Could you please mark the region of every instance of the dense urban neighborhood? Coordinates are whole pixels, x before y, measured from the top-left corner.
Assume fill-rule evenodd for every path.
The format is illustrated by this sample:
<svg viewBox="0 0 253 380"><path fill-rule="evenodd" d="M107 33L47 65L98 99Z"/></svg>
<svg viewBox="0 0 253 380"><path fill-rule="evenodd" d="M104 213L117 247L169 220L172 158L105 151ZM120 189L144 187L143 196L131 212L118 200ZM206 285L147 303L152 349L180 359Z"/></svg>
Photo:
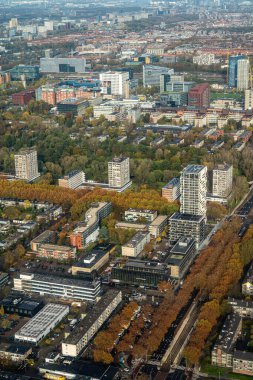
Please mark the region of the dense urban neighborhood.
<svg viewBox="0 0 253 380"><path fill-rule="evenodd" d="M0 380L135 380L179 380L222 379L249 380L253 378L253 49L253 2L228 0L118 0L0 0Z"/></svg>

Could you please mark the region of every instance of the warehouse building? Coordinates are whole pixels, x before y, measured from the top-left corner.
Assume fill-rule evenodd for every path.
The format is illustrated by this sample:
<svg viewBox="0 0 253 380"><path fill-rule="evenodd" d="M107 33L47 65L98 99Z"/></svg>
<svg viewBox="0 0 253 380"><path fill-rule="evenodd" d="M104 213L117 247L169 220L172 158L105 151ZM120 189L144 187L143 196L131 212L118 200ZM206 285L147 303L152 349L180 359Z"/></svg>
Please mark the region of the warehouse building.
<svg viewBox="0 0 253 380"><path fill-rule="evenodd" d="M69 306L51 303L49 303L34 317L30 320L19 330L15 334L15 340L18 341L26 342L37 345L40 341L46 337L69 313Z"/></svg>
<svg viewBox="0 0 253 380"><path fill-rule="evenodd" d="M98 331L104 323L110 316L114 310L115 310L122 300L122 295L121 291L115 290L109 290L100 300L93 308L91 313L88 314L74 329L70 334L62 343L62 353L64 356L77 357L80 353L85 347L88 343Z"/></svg>

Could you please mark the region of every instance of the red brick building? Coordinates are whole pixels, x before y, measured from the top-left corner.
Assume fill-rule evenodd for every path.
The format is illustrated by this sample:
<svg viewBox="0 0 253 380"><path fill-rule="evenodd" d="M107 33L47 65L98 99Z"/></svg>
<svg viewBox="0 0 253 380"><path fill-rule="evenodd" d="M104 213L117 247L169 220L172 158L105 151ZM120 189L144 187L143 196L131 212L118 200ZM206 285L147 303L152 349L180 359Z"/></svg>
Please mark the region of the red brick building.
<svg viewBox="0 0 253 380"><path fill-rule="evenodd" d="M205 83L201 83L190 89L189 93L188 94L188 105L197 109L204 108L208 108L210 104L210 89L209 84Z"/></svg>
<svg viewBox="0 0 253 380"><path fill-rule="evenodd" d="M26 105L33 99L35 99L35 90L26 90L19 93L16 93L12 95L12 101L14 105L17 105L22 106Z"/></svg>

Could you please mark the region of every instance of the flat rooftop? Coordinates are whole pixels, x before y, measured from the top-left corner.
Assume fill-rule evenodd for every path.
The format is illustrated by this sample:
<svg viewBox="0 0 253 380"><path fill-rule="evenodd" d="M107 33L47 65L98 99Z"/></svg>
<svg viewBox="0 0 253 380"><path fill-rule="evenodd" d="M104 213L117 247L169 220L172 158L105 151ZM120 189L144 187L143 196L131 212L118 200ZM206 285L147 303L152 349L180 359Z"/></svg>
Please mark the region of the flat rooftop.
<svg viewBox="0 0 253 380"><path fill-rule="evenodd" d="M85 214L85 222L79 224L81 225L74 229L73 234L83 233L91 226L97 221L97 213L104 207L110 204L106 202L97 202L99 203L94 203L88 210Z"/></svg>
<svg viewBox="0 0 253 380"><path fill-rule="evenodd" d="M170 189L180 184L180 179L179 177L175 177L164 186L163 185L163 189Z"/></svg>
<svg viewBox="0 0 253 380"><path fill-rule="evenodd" d="M177 242L172 248L171 251L172 254L176 254L185 255L194 245L195 247L195 239L188 237L181 237Z"/></svg>
<svg viewBox="0 0 253 380"><path fill-rule="evenodd" d="M132 238L132 239L122 246L124 247L128 247L133 248L137 246L149 233L141 232L137 232Z"/></svg>
<svg viewBox="0 0 253 380"><path fill-rule="evenodd" d="M25 298L21 295L9 295L9 296L3 299L0 303L1 304L5 307L14 307L19 309L23 309L32 311L36 309L38 307L44 303L41 301L37 301L29 298Z"/></svg>
<svg viewBox="0 0 253 380"><path fill-rule="evenodd" d="M185 174L197 174L201 172L205 167L206 166L200 165L195 165L191 164L193 165L188 165L187 167L183 169L182 173Z"/></svg>
<svg viewBox="0 0 253 380"><path fill-rule="evenodd" d="M155 261L151 261L137 260L132 259L127 262L123 268L132 269L142 269L146 271L150 271L154 272L154 271L158 272L162 271L167 270L167 266L166 264Z"/></svg>
<svg viewBox="0 0 253 380"><path fill-rule="evenodd" d="M54 234L55 236L55 232L50 230L46 230L32 240L31 243L42 243L46 240L45 239L51 238Z"/></svg>
<svg viewBox="0 0 253 380"><path fill-rule="evenodd" d="M69 307L65 305L49 303L39 312L31 319L19 330L16 332L15 337L23 337L21 336L32 338L38 338L46 329L50 327L59 316L64 312L69 311Z"/></svg>
<svg viewBox="0 0 253 380"><path fill-rule="evenodd" d="M241 317L236 313L232 314L229 314L226 319L223 325L219 335L218 339L216 340L215 347L220 346L221 346L222 351L229 353L232 349L234 345L234 338L237 330L241 321Z"/></svg>
<svg viewBox="0 0 253 380"><path fill-rule="evenodd" d="M143 213L153 215L157 213L158 212L154 210L144 209L130 208L126 210L125 213L125 214L130 213Z"/></svg>
<svg viewBox="0 0 253 380"><path fill-rule="evenodd" d="M184 221L195 222L199 222L203 220L204 218L204 216L200 215L185 214L178 212L176 212L171 216L169 220L178 221Z"/></svg>
<svg viewBox="0 0 253 380"><path fill-rule="evenodd" d="M102 297L98 302L98 303L94 305L91 311L87 314L85 318L80 321L75 327L68 337L63 341L63 343L70 344L77 344L84 335L94 323L94 322L98 320L98 319L102 313L108 306L118 295L122 291L112 289L102 296Z"/></svg>
<svg viewBox="0 0 253 380"><path fill-rule="evenodd" d="M71 278L63 277L53 275L37 274L39 273L34 274L28 273L23 273L25 274L20 273L20 277L24 280L29 280L34 281L42 283L57 284L68 286L72 286L81 288L94 289L98 285L99 281L96 281L90 282L79 279L75 279Z"/></svg>
<svg viewBox="0 0 253 380"><path fill-rule="evenodd" d="M166 215L160 215L151 222L150 226L160 226L160 225L168 220L168 216Z"/></svg>

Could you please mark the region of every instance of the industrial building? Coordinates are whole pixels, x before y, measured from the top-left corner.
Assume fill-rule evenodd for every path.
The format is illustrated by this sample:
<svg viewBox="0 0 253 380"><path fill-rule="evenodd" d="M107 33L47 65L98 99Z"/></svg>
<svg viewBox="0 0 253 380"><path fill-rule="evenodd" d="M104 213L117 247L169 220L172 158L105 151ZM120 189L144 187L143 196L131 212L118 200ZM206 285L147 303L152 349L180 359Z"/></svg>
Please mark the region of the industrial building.
<svg viewBox="0 0 253 380"><path fill-rule="evenodd" d="M68 315L69 311L69 306L51 303L49 303L37 314L30 320L19 330L15 334L15 340L37 345L41 341Z"/></svg>

